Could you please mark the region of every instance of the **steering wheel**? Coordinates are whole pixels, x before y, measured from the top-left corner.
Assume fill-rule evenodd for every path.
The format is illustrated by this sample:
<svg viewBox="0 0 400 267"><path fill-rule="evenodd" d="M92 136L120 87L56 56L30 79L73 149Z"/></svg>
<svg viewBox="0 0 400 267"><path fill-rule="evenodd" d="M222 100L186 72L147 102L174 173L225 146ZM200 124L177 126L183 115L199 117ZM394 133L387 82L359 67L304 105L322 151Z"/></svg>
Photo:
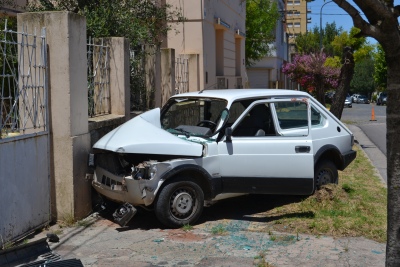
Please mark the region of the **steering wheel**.
<svg viewBox="0 0 400 267"><path fill-rule="evenodd" d="M197 126L206 127L212 129L214 129L217 125L216 123L210 120L204 120L200 121L197 125Z"/></svg>

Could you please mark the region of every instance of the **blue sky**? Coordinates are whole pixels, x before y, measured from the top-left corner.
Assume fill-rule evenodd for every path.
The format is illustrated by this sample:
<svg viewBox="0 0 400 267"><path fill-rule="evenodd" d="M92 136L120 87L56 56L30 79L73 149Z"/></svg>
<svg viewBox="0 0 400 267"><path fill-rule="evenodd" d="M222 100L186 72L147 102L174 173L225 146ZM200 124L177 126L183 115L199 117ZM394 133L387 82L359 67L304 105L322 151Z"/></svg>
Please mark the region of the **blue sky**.
<svg viewBox="0 0 400 267"><path fill-rule="evenodd" d="M353 24L351 17L344 11L333 2L326 1L322 0L317 0L308 3L308 8L311 9L311 14L308 14L308 17L311 18L311 23L308 24L308 29L312 29L315 26L320 27L320 21L321 7L324 3L328 2L322 9L322 27L324 27L328 21L330 23L335 22L338 27L342 27L346 31L350 31ZM376 43L376 39L368 38L368 40L371 44ZM354 4L353 1L349 0L350 4Z"/></svg>

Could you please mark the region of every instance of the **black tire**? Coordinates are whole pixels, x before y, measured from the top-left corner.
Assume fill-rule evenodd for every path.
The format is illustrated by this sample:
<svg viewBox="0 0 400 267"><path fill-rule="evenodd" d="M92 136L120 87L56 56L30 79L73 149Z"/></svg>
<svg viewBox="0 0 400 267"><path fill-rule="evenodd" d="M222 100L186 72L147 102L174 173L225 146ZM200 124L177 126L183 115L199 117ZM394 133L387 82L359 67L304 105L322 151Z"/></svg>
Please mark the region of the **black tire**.
<svg viewBox="0 0 400 267"><path fill-rule="evenodd" d="M329 184L337 184L338 182L338 171L336 165L332 162L328 160L322 160L317 163L317 164L315 168L314 179L315 185L315 189L318 190L324 185Z"/></svg>
<svg viewBox="0 0 400 267"><path fill-rule="evenodd" d="M188 224L192 225L198 220L202 213L204 204L204 194L199 185L191 181L178 181L167 184L160 192L155 206L155 212L156 216L160 222L169 227L176 228Z"/></svg>

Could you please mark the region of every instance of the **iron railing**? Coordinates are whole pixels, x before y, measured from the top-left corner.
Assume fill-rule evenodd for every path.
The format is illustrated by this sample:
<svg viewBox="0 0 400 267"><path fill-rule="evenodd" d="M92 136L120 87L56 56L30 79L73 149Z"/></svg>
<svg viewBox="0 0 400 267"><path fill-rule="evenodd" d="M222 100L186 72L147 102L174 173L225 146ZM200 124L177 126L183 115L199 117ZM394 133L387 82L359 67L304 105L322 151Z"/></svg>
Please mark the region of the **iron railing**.
<svg viewBox="0 0 400 267"><path fill-rule="evenodd" d="M0 31L0 127L0 139L20 135L47 131L48 108L47 101L47 78L46 74L47 62L46 33L45 28L41 29L41 34L38 36L35 29L33 34L27 34L27 27L22 27L22 32L13 31L7 28L7 19L4 22L4 29Z"/></svg>
<svg viewBox="0 0 400 267"><path fill-rule="evenodd" d="M88 93L88 113L90 117L109 114L111 113L110 94L110 49L103 38L89 38L87 48Z"/></svg>
<svg viewBox="0 0 400 267"><path fill-rule="evenodd" d="M189 71L188 64L189 60L183 57L179 57L175 59L175 94L184 93L189 91Z"/></svg>

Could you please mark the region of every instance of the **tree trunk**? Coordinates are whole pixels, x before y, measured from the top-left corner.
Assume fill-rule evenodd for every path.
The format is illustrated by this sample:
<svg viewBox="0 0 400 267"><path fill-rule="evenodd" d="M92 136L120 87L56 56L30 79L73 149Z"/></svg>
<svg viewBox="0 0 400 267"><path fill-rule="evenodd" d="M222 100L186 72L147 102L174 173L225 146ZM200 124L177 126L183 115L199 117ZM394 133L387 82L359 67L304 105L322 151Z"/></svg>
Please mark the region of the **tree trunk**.
<svg viewBox="0 0 400 267"><path fill-rule="evenodd" d="M333 115L335 115L340 121L342 114L345 100L346 96L349 91L350 85L354 72L354 60L351 47L346 47L343 49L342 64L341 70L339 78L339 84L335 94L333 100L330 110Z"/></svg>
<svg viewBox="0 0 400 267"><path fill-rule="evenodd" d="M324 106L326 106L325 99L325 91L324 86L323 79L322 75L317 75L316 78L316 82L317 86L316 91L316 99Z"/></svg>
<svg viewBox="0 0 400 267"><path fill-rule="evenodd" d="M387 53L390 51L386 51L386 60L388 64L388 84L387 93L388 91L387 114L387 175L388 201L387 212L388 216L387 235L386 262L386 266L400 266L400 147L399 143L400 137L400 111L399 107L400 99L400 67L399 60L400 56L395 53Z"/></svg>

